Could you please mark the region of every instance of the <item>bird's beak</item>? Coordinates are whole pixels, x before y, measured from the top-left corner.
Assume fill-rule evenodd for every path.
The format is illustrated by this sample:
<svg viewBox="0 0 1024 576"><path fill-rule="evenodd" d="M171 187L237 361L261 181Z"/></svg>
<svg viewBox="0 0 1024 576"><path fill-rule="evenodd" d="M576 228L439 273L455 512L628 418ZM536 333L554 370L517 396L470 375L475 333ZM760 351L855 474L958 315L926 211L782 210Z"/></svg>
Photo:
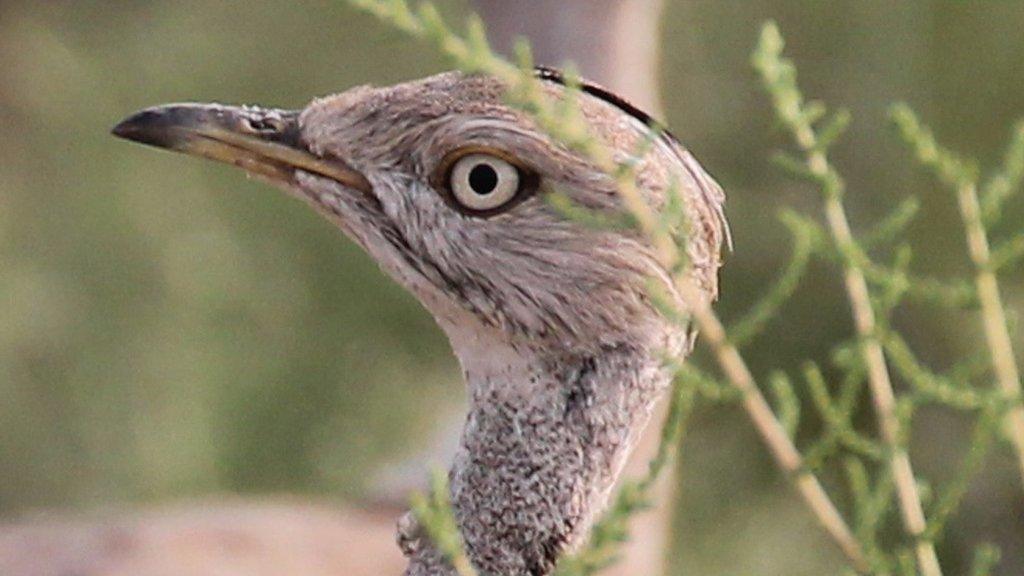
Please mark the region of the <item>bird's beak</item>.
<svg viewBox="0 0 1024 576"><path fill-rule="evenodd" d="M340 158L325 158L311 152L302 142L297 111L274 110L206 104L172 104L143 110L125 119L112 129L112 133L119 137L145 144L207 158L241 167L248 172L282 183L293 183L296 171L303 171L330 178L344 185L369 193L371 188L364 176L346 165Z"/></svg>

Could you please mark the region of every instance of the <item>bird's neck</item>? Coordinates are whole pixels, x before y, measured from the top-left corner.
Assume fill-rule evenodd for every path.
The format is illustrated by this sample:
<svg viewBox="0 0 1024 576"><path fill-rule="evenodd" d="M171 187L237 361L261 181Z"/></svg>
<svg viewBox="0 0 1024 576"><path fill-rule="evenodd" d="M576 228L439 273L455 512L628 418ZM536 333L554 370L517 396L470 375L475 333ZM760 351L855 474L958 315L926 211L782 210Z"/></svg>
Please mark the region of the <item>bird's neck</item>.
<svg viewBox="0 0 1024 576"><path fill-rule="evenodd" d="M542 576L549 573L558 557L583 539L596 512L606 505L608 494L660 393L667 388L669 377L662 365L664 347L610 344L593 351L537 350L477 336L470 338L451 337L468 384L469 410L458 451L449 474L452 505L470 558L481 574ZM409 576L452 574L413 523L400 540L410 559Z"/></svg>

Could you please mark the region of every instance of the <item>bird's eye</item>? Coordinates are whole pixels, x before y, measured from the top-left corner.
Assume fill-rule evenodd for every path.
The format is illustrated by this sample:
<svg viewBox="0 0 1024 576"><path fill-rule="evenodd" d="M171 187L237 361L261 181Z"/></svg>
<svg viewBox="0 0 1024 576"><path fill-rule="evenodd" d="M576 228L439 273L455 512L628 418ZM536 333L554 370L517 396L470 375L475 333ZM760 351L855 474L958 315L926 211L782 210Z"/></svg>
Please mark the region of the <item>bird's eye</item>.
<svg viewBox="0 0 1024 576"><path fill-rule="evenodd" d="M507 161L491 155L480 153L471 153L456 160L449 173L449 187L455 201L467 210L475 212L488 212L500 208L515 198L521 187L521 178L519 170Z"/></svg>

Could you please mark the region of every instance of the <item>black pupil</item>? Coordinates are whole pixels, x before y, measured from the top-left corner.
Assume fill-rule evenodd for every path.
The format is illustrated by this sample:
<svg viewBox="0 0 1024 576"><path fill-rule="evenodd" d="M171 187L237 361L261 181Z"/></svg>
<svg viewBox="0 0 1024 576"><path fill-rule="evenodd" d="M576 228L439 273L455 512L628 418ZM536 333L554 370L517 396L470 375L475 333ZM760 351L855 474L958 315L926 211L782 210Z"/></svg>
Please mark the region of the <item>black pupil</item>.
<svg viewBox="0 0 1024 576"><path fill-rule="evenodd" d="M480 195L487 195L493 192L497 186L498 182L498 177L497 173L493 167L485 163L481 163L473 167L469 174L469 184L473 191Z"/></svg>

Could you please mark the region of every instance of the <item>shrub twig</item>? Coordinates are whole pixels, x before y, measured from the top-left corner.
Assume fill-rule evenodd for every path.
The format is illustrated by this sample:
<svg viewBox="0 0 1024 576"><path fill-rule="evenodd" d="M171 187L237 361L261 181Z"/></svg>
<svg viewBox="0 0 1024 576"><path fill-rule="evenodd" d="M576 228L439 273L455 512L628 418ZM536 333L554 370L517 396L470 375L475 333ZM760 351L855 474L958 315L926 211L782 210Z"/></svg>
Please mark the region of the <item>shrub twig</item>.
<svg viewBox="0 0 1024 576"><path fill-rule="evenodd" d="M903 137L914 150L919 160L955 191L967 241L969 255L975 269L974 279L980 303L983 326L998 386L1010 401L1018 404L1006 414L1006 428L1016 452L1020 475L1024 483L1024 408L1021 404L1022 391L1020 370L1015 358L1005 310L996 275L999 261L1014 259L1000 252L995 261L989 246L988 233L978 192L976 171L967 163L939 145L930 131L920 123L913 111L906 104L896 104L892 110L892 116ZM1018 124L1014 140L1009 149L1003 174L997 175L989 186L989 209L997 213L1002 203L1020 183L1024 170L1024 122ZM1010 254L1024 250L1024 241L1013 239L1008 245Z"/></svg>
<svg viewBox="0 0 1024 576"><path fill-rule="evenodd" d="M813 122L824 113L822 106L808 106L797 88L795 68L791 62L782 57L783 41L776 24L765 24L753 61L773 101L778 117L789 131L803 154L807 172L817 181L823 197L826 222L837 248L844 252L855 250L857 245L851 230L842 199L845 185L841 177L828 160L827 151L829 144L834 141L838 126L845 125L847 115L841 112L819 132L814 131ZM927 524L911 463L905 449L896 410L896 399L883 349L877 334L877 324L864 270L855 257L845 260L845 285L851 306L857 331L861 338L861 350L868 369L868 379L882 437L887 444L905 531L916 541L915 548L919 566L924 576L941 576L941 569L933 544L924 538Z"/></svg>
<svg viewBox="0 0 1024 576"><path fill-rule="evenodd" d="M413 494L411 501L411 509L418 523L425 531L437 549L454 569L458 576L477 576L477 573L467 556L460 532L448 497L448 485L446 472L436 469L432 475L431 489L429 494Z"/></svg>

